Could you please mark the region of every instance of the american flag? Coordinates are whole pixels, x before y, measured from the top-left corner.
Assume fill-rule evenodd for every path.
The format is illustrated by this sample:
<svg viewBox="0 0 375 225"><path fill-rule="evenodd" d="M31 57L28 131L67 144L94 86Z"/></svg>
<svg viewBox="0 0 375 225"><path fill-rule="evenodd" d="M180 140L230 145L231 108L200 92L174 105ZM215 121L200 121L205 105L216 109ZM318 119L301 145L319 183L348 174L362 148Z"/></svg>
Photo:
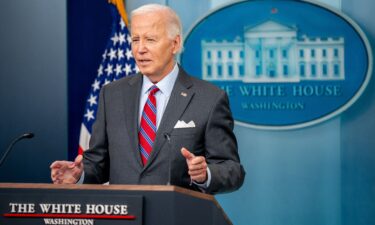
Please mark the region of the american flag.
<svg viewBox="0 0 375 225"><path fill-rule="evenodd" d="M98 102L100 90L102 86L126 76L139 72L131 51L131 39L129 31L125 23L121 17L117 9L114 5L110 4L113 21L111 36L107 44L107 46L102 56L102 61L98 69L96 78L92 84L87 100L80 132L79 145L79 154L88 149L92 130L92 126L96 118L96 114L98 107Z"/></svg>

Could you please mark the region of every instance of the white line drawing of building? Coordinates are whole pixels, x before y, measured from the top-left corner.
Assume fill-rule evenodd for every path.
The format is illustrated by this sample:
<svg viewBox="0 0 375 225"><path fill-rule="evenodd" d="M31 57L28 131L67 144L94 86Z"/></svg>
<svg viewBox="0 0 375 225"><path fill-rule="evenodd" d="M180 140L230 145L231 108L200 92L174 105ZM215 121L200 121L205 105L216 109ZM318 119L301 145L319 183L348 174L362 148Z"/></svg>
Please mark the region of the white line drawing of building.
<svg viewBox="0 0 375 225"><path fill-rule="evenodd" d="M256 26L244 28L243 38L236 36L233 41L201 40L202 54L202 72L204 80L213 81L241 81L246 83L257 82L299 82L304 80L313 81L322 81L345 80L344 61L344 37L308 37L305 35L297 35L298 30L296 26L290 27L271 20L269 20Z"/></svg>

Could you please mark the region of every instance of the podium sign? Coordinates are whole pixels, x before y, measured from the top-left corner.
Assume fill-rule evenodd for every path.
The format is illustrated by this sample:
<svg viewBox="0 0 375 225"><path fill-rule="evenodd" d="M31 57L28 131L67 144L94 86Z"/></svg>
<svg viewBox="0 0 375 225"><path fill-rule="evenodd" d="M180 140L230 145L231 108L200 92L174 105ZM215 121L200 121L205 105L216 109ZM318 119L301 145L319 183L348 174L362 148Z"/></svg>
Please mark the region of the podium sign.
<svg viewBox="0 0 375 225"><path fill-rule="evenodd" d="M149 225L161 224L166 225L228 225L232 224L213 196L174 186L140 185L64 185L42 184L22 184L0 183L0 224L13 225L29 224L36 225L46 225L50 224L67 225Z"/></svg>
<svg viewBox="0 0 375 225"><path fill-rule="evenodd" d="M0 211L2 216L0 218L0 224L10 224L14 225L23 224L33 224L37 225L54 224L101 225L107 224L136 225L142 225L142 211L143 195L131 195L112 193L98 193L94 190L81 192L83 190L34 189L30 192L23 189L9 189L3 190L0 194Z"/></svg>

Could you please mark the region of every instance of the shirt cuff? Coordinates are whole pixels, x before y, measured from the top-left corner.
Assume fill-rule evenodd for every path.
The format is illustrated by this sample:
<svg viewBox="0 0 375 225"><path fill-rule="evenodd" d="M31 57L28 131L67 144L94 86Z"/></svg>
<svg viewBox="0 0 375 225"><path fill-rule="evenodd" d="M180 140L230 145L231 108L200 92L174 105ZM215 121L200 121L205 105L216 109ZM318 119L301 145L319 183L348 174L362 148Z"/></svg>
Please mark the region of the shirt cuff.
<svg viewBox="0 0 375 225"><path fill-rule="evenodd" d="M83 170L81 177L80 178L76 183L77 184L83 184L84 178L84 176L85 174Z"/></svg>
<svg viewBox="0 0 375 225"><path fill-rule="evenodd" d="M203 192L208 188L211 182L211 173L209 167L207 167L207 178L206 182L202 183L198 183L194 181L192 181L192 183L199 187Z"/></svg>

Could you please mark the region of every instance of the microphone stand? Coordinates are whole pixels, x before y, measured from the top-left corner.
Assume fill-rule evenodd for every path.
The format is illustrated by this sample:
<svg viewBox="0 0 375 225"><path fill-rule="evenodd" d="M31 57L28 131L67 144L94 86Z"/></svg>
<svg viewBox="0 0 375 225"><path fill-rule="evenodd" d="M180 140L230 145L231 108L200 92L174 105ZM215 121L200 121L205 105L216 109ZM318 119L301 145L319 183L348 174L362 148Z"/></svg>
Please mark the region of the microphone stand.
<svg viewBox="0 0 375 225"><path fill-rule="evenodd" d="M8 147L1 159L0 162L0 167L1 167L7 156L12 149L15 144L19 141L23 139L29 139L34 137L34 134L32 133L26 133L14 139Z"/></svg>
<svg viewBox="0 0 375 225"><path fill-rule="evenodd" d="M171 185L171 162L172 164L171 159L172 155L173 154L169 154L168 159L168 178L167 185ZM170 153L172 153L171 147L172 148L171 144L171 140L170 135L169 133L165 133L164 135L167 140L168 144L168 146Z"/></svg>

